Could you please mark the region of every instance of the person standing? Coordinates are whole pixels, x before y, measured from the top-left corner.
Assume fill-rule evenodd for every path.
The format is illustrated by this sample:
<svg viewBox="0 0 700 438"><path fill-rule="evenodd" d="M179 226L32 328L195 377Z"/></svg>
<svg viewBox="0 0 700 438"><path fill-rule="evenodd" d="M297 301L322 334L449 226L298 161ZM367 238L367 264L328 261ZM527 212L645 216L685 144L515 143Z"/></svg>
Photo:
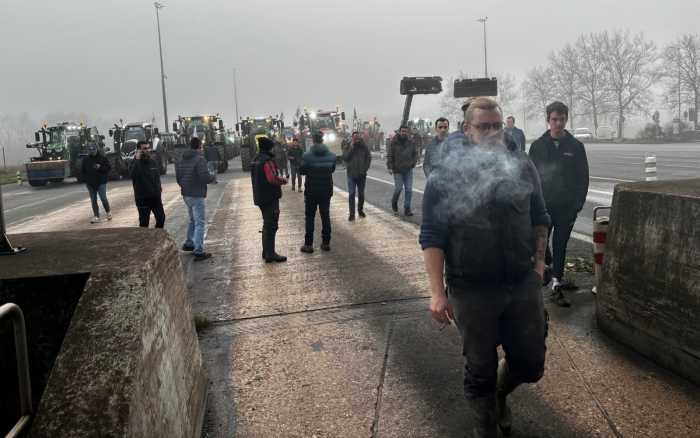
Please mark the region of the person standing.
<svg viewBox="0 0 700 438"><path fill-rule="evenodd" d="M426 177L429 177L431 171L438 163L440 158L439 155L439 149L442 143L446 140L449 130L449 120L444 117L441 117L436 120L435 125L436 134L426 148L423 164L423 170Z"/></svg>
<svg viewBox="0 0 700 438"><path fill-rule="evenodd" d="M217 174L219 168L219 164L221 160L221 155L217 145L212 143L209 143L204 146L204 155L206 159L208 171L214 178L214 182L216 182Z"/></svg>
<svg viewBox="0 0 700 438"><path fill-rule="evenodd" d="M278 170L279 175L287 178L289 177L289 173L287 165L288 157L286 145L279 142L274 141L274 147L272 150L273 157Z"/></svg>
<svg viewBox="0 0 700 438"><path fill-rule="evenodd" d="M332 175L336 167L336 155L329 151L328 147L323 143L323 134L315 131L312 136L313 144L310 149L303 155L300 173L305 176L305 241L300 250L305 253L314 253L313 245L316 210L319 210L322 226L322 241L321 250L330 251L331 230L330 209L330 203L333 192L333 180Z"/></svg>
<svg viewBox="0 0 700 438"><path fill-rule="evenodd" d="M585 149L583 144L565 129L568 119L568 108L564 103L556 101L546 107L546 116L550 129L531 145L529 155L540 175L545 202L552 220L549 230L552 249L547 246L547 265L551 265L552 283L551 300L559 306L569 307L570 303L563 293L564 289L577 288L573 283L564 281L564 273L567 245L579 211L581 211L586 201L589 183L589 168Z"/></svg>
<svg viewBox="0 0 700 438"><path fill-rule="evenodd" d="M294 137L289 149L288 154L289 166L291 179L292 189L294 192L298 182L298 189L301 193L302 189L302 181L301 174L299 170L301 165L304 152L301 146L297 137Z"/></svg>
<svg viewBox="0 0 700 438"><path fill-rule="evenodd" d="M94 216L90 223L94 224L101 222L99 207L97 201L98 195L106 214L107 220L112 220L110 205L107 198L106 191L106 187L111 166L107 158L101 153L96 144L92 143L87 145L88 155L84 157L81 163L81 176L85 183L89 193L92 208Z"/></svg>
<svg viewBox="0 0 700 438"><path fill-rule="evenodd" d="M252 160L251 179L253 190L254 204L260 208L263 220L262 241L262 256L266 263L287 261L287 257L277 254L275 248L275 242L280 212L279 201L282 195L281 186L287 183L286 179L279 176L279 172L276 163L275 157L272 151L275 145L273 141L267 137L259 137L258 142L260 153Z"/></svg>
<svg viewBox="0 0 700 438"><path fill-rule="evenodd" d="M209 172L206 161L203 155L201 140L197 137L193 137L190 142L190 149L184 152L176 167L176 180L181 189L181 193L188 210L190 220L186 240L182 247L183 251L193 251L195 261L201 261L212 257L211 253L205 252L203 247L205 230L205 200L207 193L207 185L215 182L215 177Z"/></svg>
<svg viewBox="0 0 700 438"><path fill-rule="evenodd" d="M402 191L404 189L404 212L405 216L413 216L411 209L412 188L413 180L413 169L416 165L418 161L418 148L415 143L410 140L409 135L409 128L405 125L400 127L399 132L392 141L387 152L387 167L389 172L393 174L395 186L391 201L394 214L398 214L398 201Z"/></svg>
<svg viewBox="0 0 700 438"><path fill-rule="evenodd" d="M506 117L506 123L505 134L511 137L513 141L517 144L520 151L525 152L526 144L526 138L524 132L520 129L515 126L515 119L513 115Z"/></svg>
<svg viewBox="0 0 700 438"><path fill-rule="evenodd" d="M349 221L355 221L355 195L357 192L357 211L360 217L365 218L364 208L364 199L367 174L371 164L371 152L359 133L356 130L352 135L351 143L347 143L343 144L343 159L346 165L347 173L347 182L349 198Z"/></svg>
<svg viewBox="0 0 700 438"><path fill-rule="evenodd" d="M150 220L150 216L152 211L156 221L155 228L164 228L165 214L162 202L162 189L161 185L159 163L152 159L153 151L150 144L146 141L140 140L137 145L137 150L130 166L130 174L134 191L134 195L139 217L139 226L148 228Z"/></svg>
<svg viewBox="0 0 700 438"><path fill-rule="evenodd" d="M470 143L450 156L453 165L441 169L428 179L423 205L423 218L419 239L423 252L431 295L430 309L433 319L444 324L454 321L462 337L465 361L464 390L471 419L470 437L497 437L499 428L507 435L511 428L511 414L506 398L520 383L536 383L543 376L545 360L545 317L541 286L549 221L537 171L532 163L511 144L505 142L501 110L494 100L482 97L472 101L465 118L466 134L470 139ZM499 361L497 351L499 343L505 351L505 358Z"/></svg>

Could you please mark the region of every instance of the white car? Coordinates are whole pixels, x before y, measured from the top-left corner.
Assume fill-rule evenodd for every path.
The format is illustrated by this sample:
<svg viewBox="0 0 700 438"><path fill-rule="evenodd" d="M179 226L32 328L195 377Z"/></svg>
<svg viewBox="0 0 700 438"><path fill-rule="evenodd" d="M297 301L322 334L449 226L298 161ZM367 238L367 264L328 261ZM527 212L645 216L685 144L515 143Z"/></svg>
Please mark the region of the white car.
<svg viewBox="0 0 700 438"><path fill-rule="evenodd" d="M576 128L573 133L574 137L580 140L588 140L593 139L593 135L590 129L588 128Z"/></svg>

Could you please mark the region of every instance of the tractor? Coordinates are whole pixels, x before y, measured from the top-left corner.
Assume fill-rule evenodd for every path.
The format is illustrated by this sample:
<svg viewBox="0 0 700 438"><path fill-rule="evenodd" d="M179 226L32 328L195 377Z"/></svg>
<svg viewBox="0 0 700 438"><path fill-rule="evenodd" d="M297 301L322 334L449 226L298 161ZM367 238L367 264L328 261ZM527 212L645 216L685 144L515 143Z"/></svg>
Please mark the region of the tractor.
<svg viewBox="0 0 700 438"><path fill-rule="evenodd" d="M228 168L228 161L234 157L235 153L235 143L231 141L229 133L225 130L223 119L218 115L207 115L189 116L185 117L179 116L177 120L173 123L173 130L177 135L177 141L174 149L175 157L175 162L179 161L183 151L187 149L192 138L197 137L201 139L203 146L214 144L219 151L220 159L217 173L224 173Z"/></svg>
<svg viewBox="0 0 700 438"><path fill-rule="evenodd" d="M241 138L240 150L242 169L244 171L250 171L252 160L259 151L258 138L266 136L270 138L274 141L280 142L284 141L283 137L284 124L282 120L270 116L268 117L247 118L240 121L236 126L236 130Z"/></svg>
<svg viewBox="0 0 700 438"><path fill-rule="evenodd" d="M133 161L137 147L138 141L146 141L151 144L153 151L153 159L159 164L159 173L164 176L167 172L167 168L171 153L172 143L162 138L157 127L154 127L152 123L142 122L138 122L123 124L120 120L120 124L115 124L113 128L109 130L109 136L113 138L115 152L119 158L116 164L112 166L112 171L124 177L128 176L130 165Z"/></svg>

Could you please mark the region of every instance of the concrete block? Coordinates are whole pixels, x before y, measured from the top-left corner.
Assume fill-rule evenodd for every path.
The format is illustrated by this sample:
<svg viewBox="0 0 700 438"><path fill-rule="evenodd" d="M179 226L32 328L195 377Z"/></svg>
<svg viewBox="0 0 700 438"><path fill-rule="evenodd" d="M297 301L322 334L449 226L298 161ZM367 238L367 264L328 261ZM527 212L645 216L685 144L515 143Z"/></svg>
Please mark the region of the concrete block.
<svg viewBox="0 0 700 438"><path fill-rule="evenodd" d="M12 284L87 273L87 280L78 300L49 375L30 432L30 437L89 436L151 437L200 437L207 383L178 251L174 243L163 230L129 228L15 235L10 238L29 249L28 253L4 259L0 269L0 278L7 290ZM38 323L31 315L33 306L25 304L24 312L30 315L28 325ZM51 288L49 283L45 289L54 294L63 294L62 288ZM41 327L28 327L29 331L41 331ZM0 304L7 297L0 295Z"/></svg>
<svg viewBox="0 0 700 438"><path fill-rule="evenodd" d="M651 359L700 385L700 278L700 179L621 184L616 186L601 281L597 297L597 318L601 328L610 336L630 346Z"/></svg>

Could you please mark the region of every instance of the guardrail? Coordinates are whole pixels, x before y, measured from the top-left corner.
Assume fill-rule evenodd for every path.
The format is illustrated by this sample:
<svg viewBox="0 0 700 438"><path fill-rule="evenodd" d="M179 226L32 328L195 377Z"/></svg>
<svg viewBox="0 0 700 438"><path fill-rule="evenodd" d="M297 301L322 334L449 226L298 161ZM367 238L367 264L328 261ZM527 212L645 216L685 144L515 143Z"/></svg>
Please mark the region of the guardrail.
<svg viewBox="0 0 700 438"><path fill-rule="evenodd" d="M31 386L29 369L25 325L23 313L17 304L8 303L0 306L0 321L6 318L10 319L13 325L19 388L20 404L21 417L15 425L6 436L6 438L12 438L19 437L28 426L30 422L32 414L32 403Z"/></svg>

